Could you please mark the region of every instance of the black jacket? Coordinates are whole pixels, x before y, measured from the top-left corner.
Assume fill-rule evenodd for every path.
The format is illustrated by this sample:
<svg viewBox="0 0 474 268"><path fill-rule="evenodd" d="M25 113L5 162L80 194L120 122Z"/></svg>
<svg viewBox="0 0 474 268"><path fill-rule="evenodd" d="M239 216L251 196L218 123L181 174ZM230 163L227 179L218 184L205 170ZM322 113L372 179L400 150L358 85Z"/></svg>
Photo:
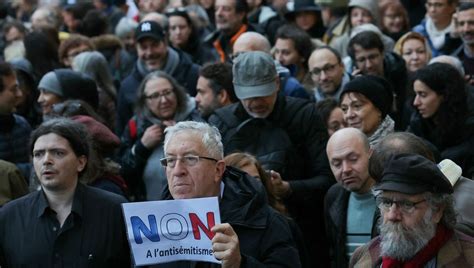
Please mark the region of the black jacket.
<svg viewBox="0 0 474 268"><path fill-rule="evenodd" d="M321 231L324 227L322 218L323 214L323 199L327 190L334 182L325 151L326 144L328 139L327 132L319 115L316 110L314 103L302 99L278 96L272 113L265 119L250 118L241 103L236 103L219 109L209 118L209 122L219 129L223 137L223 142L226 153L236 150L246 151L257 156L265 168L271 167L282 174L282 178L290 183L292 191L285 201L291 216L299 225L306 239L309 252L316 255L313 259L322 264L327 260L327 247L324 235ZM281 131L285 132L291 145L286 148L281 146L282 141L275 138ZM281 163L280 169L275 169L275 163L274 159ZM269 131L272 127L277 130L276 135Z"/></svg>
<svg viewBox="0 0 474 268"><path fill-rule="evenodd" d="M326 229L326 233L328 237L331 260L331 267L336 268L344 268L348 267L349 259L347 258L346 247L346 237L347 215L348 204L350 195L351 193L338 184L335 184L329 189L324 201L324 209ZM380 216L377 209L376 210L373 220L372 231L372 238L378 235L377 225L377 221Z"/></svg>
<svg viewBox="0 0 474 268"><path fill-rule="evenodd" d="M392 87L392 89L395 94L394 98L394 102L395 106L390 115L395 121L395 130L405 130L407 126L402 123L402 113L405 109L405 105L408 94L408 76L406 68L405 62L402 57L392 52L384 54L384 75L385 79L389 82Z"/></svg>
<svg viewBox="0 0 474 268"><path fill-rule="evenodd" d="M300 267L298 252L295 247L291 232L286 219L282 215L270 208L266 201L266 195L262 184L242 171L231 167L227 167L222 180L224 184L224 190L222 199L220 201L221 222L230 224L238 236L242 258L241 267L245 268L264 267ZM192 267L192 262L177 262L157 265L157 267ZM209 263L203 263L198 267L220 267L220 265ZM167 190L164 194L166 199L173 199Z"/></svg>

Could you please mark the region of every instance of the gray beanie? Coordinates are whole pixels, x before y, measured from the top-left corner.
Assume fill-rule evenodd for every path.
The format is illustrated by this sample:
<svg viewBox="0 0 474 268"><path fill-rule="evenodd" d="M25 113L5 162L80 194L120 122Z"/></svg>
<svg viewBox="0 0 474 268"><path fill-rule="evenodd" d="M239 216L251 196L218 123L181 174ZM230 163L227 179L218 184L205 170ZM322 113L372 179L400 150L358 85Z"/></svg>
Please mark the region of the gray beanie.
<svg viewBox="0 0 474 268"><path fill-rule="evenodd" d="M64 97L64 93L61 86L59 81L54 71L50 71L42 77L39 83L38 88L39 90L43 90L46 92L52 93L57 95L61 97Z"/></svg>

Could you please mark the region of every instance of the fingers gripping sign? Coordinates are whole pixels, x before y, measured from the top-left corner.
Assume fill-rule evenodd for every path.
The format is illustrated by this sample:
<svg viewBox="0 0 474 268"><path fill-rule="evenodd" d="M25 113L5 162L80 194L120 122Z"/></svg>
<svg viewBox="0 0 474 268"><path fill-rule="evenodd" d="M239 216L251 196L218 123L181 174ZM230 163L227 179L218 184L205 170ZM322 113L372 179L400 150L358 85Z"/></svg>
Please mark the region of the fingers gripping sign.
<svg viewBox="0 0 474 268"><path fill-rule="evenodd" d="M210 230L216 233L212 240L212 246L216 259L221 260L223 268L236 268L240 267L241 259L239 240L237 235L230 224L226 223L216 225Z"/></svg>

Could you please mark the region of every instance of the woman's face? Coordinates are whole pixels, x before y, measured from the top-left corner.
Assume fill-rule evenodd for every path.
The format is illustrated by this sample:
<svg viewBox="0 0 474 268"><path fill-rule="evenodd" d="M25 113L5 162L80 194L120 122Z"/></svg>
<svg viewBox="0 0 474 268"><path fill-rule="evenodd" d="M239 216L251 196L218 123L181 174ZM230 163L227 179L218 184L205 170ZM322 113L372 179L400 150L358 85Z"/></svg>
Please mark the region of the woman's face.
<svg viewBox="0 0 474 268"><path fill-rule="evenodd" d="M428 61L428 57L426 49L424 43L417 39L408 39L403 43L402 52L402 56L406 63L407 70L410 72L414 72L423 67L427 65Z"/></svg>
<svg viewBox="0 0 474 268"><path fill-rule="evenodd" d="M354 27L372 22L372 17L369 11L365 9L359 7L355 7L351 9L350 18L351 26Z"/></svg>
<svg viewBox="0 0 474 268"><path fill-rule="evenodd" d="M177 109L177 98L172 85L167 79L163 78L152 78L147 82L145 86L144 93L146 99L145 103L149 110L158 118L162 120L168 120L173 118Z"/></svg>
<svg viewBox="0 0 474 268"><path fill-rule="evenodd" d="M52 110L54 104L62 102L61 98L57 95L53 93L47 92L43 90L40 90L40 94L37 101L40 105L42 109L42 113L43 115L47 115L51 114Z"/></svg>
<svg viewBox="0 0 474 268"><path fill-rule="evenodd" d="M383 17L383 25L386 30L390 33L398 33L402 31L403 29L403 16L401 12L396 12L398 11L394 8L388 8L385 13Z"/></svg>
<svg viewBox="0 0 474 268"><path fill-rule="evenodd" d="M340 129L346 127L346 124L344 120L344 114L341 108L340 107L336 107L336 108L332 110L327 121L327 126L329 136L330 136Z"/></svg>
<svg viewBox="0 0 474 268"><path fill-rule="evenodd" d="M309 11L301 11L303 12L298 12L295 16L295 24L299 27L305 31L307 31L311 29L312 27L316 25L317 21L317 16L315 12Z"/></svg>
<svg viewBox="0 0 474 268"><path fill-rule="evenodd" d="M416 95L413 104L423 118L429 118L433 117L438 110L440 106L444 99L443 95L440 95L427 86L426 84L419 80L414 81L414 90Z"/></svg>
<svg viewBox="0 0 474 268"><path fill-rule="evenodd" d="M184 46L188 43L190 35L192 30L190 25L189 25L184 17L178 16L171 16L169 19L169 37L171 42L174 47L178 47L179 48Z"/></svg>
<svg viewBox="0 0 474 268"><path fill-rule="evenodd" d="M249 174L249 175L258 179L260 179L260 175L257 168L254 164L250 163L248 163L243 166L240 167L241 170Z"/></svg>
<svg viewBox="0 0 474 268"><path fill-rule="evenodd" d="M381 116L381 112L373 105L371 101L364 96L360 94L355 94L351 92L344 94L342 99L341 106L344 116L344 120L348 127L353 127L358 129L368 136L371 136L376 130L380 124L382 120Z"/></svg>

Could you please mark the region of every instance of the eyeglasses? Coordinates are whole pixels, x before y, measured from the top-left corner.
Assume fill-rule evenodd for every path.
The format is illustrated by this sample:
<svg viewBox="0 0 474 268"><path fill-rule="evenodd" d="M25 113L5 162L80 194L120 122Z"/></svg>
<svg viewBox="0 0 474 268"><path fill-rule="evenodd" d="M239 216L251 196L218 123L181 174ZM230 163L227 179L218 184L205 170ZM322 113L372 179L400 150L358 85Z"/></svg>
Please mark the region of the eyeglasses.
<svg viewBox="0 0 474 268"><path fill-rule="evenodd" d="M439 9L445 6L445 3L441 3L437 2L433 3L427 2L425 4L426 9L428 9L432 7L436 9Z"/></svg>
<svg viewBox="0 0 474 268"><path fill-rule="evenodd" d="M314 76L320 76L323 71L324 71L325 74L327 74L333 71L338 64L327 64L321 68L315 68L310 71L310 73Z"/></svg>
<svg viewBox="0 0 474 268"><path fill-rule="evenodd" d="M173 168L176 166L178 160L179 160L185 165L189 167L195 166L199 161L201 159L209 160L213 161L218 162L218 160L213 158L201 156L192 155L188 155L180 158L176 157L168 157L162 158L161 157L160 162L164 167L168 167Z"/></svg>
<svg viewBox="0 0 474 268"><path fill-rule="evenodd" d="M395 204L400 208L403 213L408 214L412 213L415 209L417 204L427 201L426 199L421 200L417 202L413 202L406 200L401 200L397 201L387 198L381 197L377 197L376 200L377 206L382 210L386 212L389 211L393 204Z"/></svg>
<svg viewBox="0 0 474 268"><path fill-rule="evenodd" d="M368 59L371 62L375 60L381 56L381 55L377 53L378 54L371 54L366 57L355 58L357 62L362 64L366 62Z"/></svg>
<svg viewBox="0 0 474 268"><path fill-rule="evenodd" d="M145 95L145 99L153 100L160 99L162 97L168 99L175 93L171 89L161 93L160 92L156 92L150 95Z"/></svg>

